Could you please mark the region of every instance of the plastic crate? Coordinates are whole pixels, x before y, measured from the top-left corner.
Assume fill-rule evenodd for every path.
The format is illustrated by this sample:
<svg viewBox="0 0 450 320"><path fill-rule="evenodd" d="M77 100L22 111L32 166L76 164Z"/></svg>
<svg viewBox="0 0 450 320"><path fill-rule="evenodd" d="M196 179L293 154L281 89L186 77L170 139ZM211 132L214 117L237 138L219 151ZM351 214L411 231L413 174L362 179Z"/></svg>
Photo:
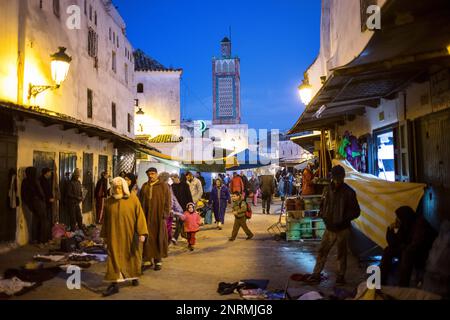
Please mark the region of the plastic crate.
<svg viewBox="0 0 450 320"><path fill-rule="evenodd" d="M300 241L301 239L301 231L299 230L287 230L286 233L286 240L289 241Z"/></svg>
<svg viewBox="0 0 450 320"><path fill-rule="evenodd" d="M286 225L286 230L291 231L300 231L302 227L301 222L301 220L289 220Z"/></svg>
<svg viewBox="0 0 450 320"><path fill-rule="evenodd" d="M313 224L314 238L322 239L326 228L324 223L323 220L316 220L318 221L314 221Z"/></svg>

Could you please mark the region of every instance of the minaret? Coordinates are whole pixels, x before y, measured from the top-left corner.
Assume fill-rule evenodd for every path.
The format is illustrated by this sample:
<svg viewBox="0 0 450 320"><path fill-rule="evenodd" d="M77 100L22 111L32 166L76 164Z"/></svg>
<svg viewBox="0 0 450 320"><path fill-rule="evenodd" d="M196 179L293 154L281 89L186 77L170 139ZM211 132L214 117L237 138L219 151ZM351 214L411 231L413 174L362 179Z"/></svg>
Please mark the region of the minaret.
<svg viewBox="0 0 450 320"><path fill-rule="evenodd" d="M221 58L213 58L212 64L213 72L213 124L240 124L241 120L240 105L240 58L231 56L231 41L226 36L221 42Z"/></svg>

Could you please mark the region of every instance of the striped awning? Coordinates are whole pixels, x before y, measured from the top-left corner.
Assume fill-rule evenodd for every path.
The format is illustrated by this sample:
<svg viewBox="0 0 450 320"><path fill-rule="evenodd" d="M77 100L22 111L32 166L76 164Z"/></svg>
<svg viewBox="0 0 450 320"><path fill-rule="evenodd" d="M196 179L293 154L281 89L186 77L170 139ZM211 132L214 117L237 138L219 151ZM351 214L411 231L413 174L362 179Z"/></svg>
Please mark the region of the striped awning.
<svg viewBox="0 0 450 320"><path fill-rule="evenodd" d="M386 236L387 227L396 220L395 211L402 206L408 206L416 211L424 192L425 184L400 182L392 182L383 180L369 174L364 174L357 171L345 160L333 160L333 166L340 165L344 167L346 171L346 175L345 182L355 190L361 210L361 216L353 222L355 227L378 245L383 248L387 247Z"/></svg>

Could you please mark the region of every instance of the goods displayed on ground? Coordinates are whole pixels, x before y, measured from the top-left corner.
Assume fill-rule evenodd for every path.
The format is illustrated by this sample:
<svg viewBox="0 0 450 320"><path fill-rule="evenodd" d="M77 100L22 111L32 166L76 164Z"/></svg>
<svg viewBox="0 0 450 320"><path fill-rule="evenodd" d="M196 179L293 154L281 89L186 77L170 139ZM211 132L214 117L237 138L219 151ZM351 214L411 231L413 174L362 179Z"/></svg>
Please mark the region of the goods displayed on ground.
<svg viewBox="0 0 450 320"><path fill-rule="evenodd" d="M33 257L33 261L27 263L22 267L18 269L9 269L5 271L3 277L0 277L0 300L22 295L42 285L42 283L50 280L57 276L60 272L65 271L71 266L75 266L81 269L86 269L97 263L105 262L107 258L107 252L104 246L103 241L100 237L100 229L94 225L89 226L75 232L68 232L64 224L56 224L52 229L53 240L51 246L47 254L38 254Z"/></svg>

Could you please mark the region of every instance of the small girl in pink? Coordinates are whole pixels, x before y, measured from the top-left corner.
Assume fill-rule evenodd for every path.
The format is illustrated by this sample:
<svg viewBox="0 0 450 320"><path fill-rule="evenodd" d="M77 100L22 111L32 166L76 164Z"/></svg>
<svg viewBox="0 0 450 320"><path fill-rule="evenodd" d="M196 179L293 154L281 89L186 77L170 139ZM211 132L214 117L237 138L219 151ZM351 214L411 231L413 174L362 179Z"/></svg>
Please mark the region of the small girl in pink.
<svg viewBox="0 0 450 320"><path fill-rule="evenodd" d="M201 217L195 209L195 203L188 203L186 208L187 210L183 215L179 215L182 221L184 221L184 229L187 234L188 245L188 249L193 252L194 246L196 242L195 234L199 231L201 223Z"/></svg>

